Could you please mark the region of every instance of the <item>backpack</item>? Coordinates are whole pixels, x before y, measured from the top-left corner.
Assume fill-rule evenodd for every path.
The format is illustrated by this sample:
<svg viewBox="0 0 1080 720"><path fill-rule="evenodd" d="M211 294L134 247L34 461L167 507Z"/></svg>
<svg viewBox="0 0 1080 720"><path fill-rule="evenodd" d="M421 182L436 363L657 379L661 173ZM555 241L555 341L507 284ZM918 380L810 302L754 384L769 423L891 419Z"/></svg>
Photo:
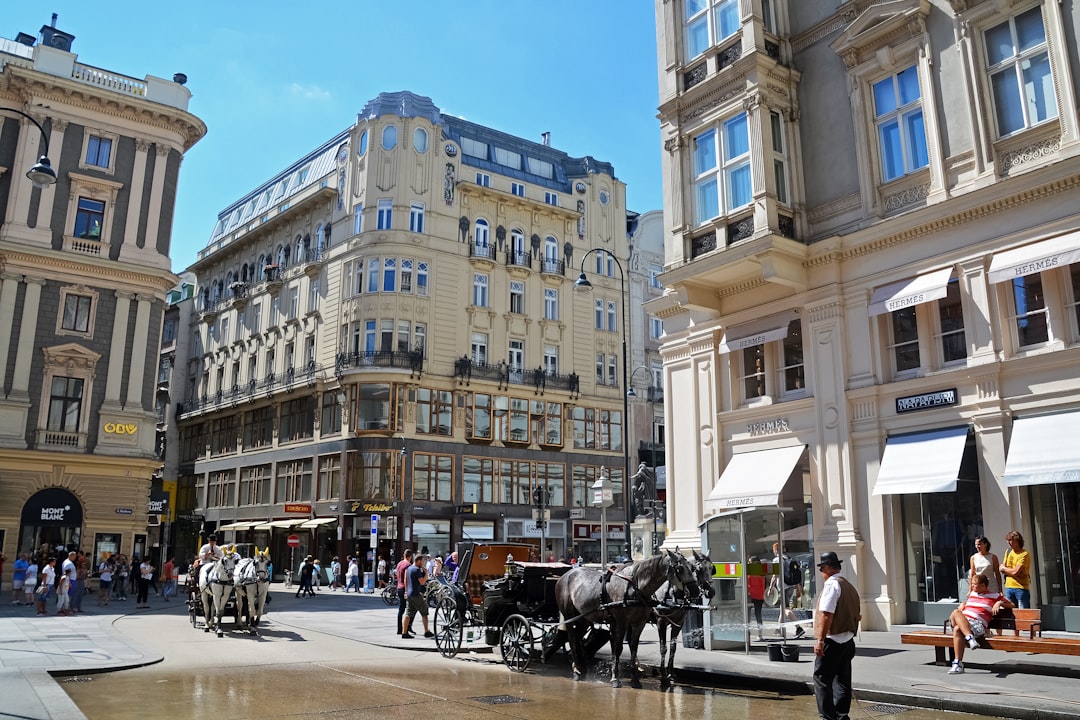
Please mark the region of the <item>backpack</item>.
<svg viewBox="0 0 1080 720"><path fill-rule="evenodd" d="M784 569L784 584L789 587L800 586L802 583L802 571L798 561L792 559Z"/></svg>

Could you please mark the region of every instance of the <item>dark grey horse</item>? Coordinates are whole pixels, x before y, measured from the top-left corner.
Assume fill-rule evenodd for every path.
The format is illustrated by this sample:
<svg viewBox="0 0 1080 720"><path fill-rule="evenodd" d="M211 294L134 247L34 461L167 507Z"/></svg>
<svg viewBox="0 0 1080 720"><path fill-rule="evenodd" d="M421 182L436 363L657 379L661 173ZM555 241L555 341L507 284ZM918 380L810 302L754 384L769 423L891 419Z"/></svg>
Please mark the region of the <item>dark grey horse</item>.
<svg viewBox="0 0 1080 720"><path fill-rule="evenodd" d="M608 624L612 659L611 687L620 687L619 670L623 643L629 628L646 622L652 611L654 594L663 583L668 582L674 595L682 598L695 579L688 560L681 553L669 551L634 563L610 568L579 568L560 576L555 588L556 601L568 636L574 680L580 680L584 676L586 661L584 645L585 633L594 622ZM640 675L637 664L638 634L629 638L633 687L640 687Z"/></svg>
<svg viewBox="0 0 1080 720"><path fill-rule="evenodd" d="M650 619L656 623L660 649L660 663L659 674L662 689L669 687L672 681L672 668L677 645L677 639L682 629L685 616L691 605L709 604L715 593L711 580L714 571L713 564L708 555L698 553L695 549L691 565L694 575L694 580L687 589L686 602L677 601L670 590L670 586L666 583L657 590L654 596L656 602ZM631 636L639 637L644 628L645 622L629 629L628 642Z"/></svg>

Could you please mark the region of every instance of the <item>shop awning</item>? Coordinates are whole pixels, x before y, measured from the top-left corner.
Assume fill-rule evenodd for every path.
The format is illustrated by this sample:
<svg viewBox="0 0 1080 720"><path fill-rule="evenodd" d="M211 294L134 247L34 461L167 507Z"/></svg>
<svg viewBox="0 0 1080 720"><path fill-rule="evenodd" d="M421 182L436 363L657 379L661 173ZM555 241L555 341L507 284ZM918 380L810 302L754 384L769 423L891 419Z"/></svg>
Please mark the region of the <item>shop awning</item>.
<svg viewBox="0 0 1080 720"><path fill-rule="evenodd" d="M724 340L718 347L718 352L722 354L734 352L765 343L783 339L787 337L789 324L799 316L795 311L789 311L727 329Z"/></svg>
<svg viewBox="0 0 1080 720"><path fill-rule="evenodd" d="M262 521L238 521L223 525L217 528L218 531L235 530L245 530L256 526L262 524Z"/></svg>
<svg viewBox="0 0 1080 720"><path fill-rule="evenodd" d="M953 271L950 267L880 287L874 290L868 310L871 317L946 297L947 287Z"/></svg>
<svg viewBox="0 0 1080 720"><path fill-rule="evenodd" d="M1061 413L1014 419L1012 434L1004 474L1005 485L1011 487L1080 481L1080 412Z"/></svg>
<svg viewBox="0 0 1080 720"><path fill-rule="evenodd" d="M955 489L969 429L968 425L895 436L888 438L873 491L873 495L951 492Z"/></svg>
<svg viewBox="0 0 1080 720"><path fill-rule="evenodd" d="M297 519L280 520L265 522L254 526L254 529L261 530L266 530L274 528L289 528L301 525L302 523L306 522L307 518L295 518Z"/></svg>
<svg viewBox="0 0 1080 720"><path fill-rule="evenodd" d="M317 518L315 519L307 520L300 525L301 528L313 528L338 522L336 518Z"/></svg>
<svg viewBox="0 0 1080 720"><path fill-rule="evenodd" d="M706 500L706 504L725 509L752 507L774 507L779 505L779 496L805 449L805 445L792 446L735 454L725 468L719 480Z"/></svg>
<svg viewBox="0 0 1080 720"><path fill-rule="evenodd" d="M1075 232L997 253L993 257L989 271L989 282L998 283L1012 280L1025 275L1061 267L1080 261L1080 232Z"/></svg>

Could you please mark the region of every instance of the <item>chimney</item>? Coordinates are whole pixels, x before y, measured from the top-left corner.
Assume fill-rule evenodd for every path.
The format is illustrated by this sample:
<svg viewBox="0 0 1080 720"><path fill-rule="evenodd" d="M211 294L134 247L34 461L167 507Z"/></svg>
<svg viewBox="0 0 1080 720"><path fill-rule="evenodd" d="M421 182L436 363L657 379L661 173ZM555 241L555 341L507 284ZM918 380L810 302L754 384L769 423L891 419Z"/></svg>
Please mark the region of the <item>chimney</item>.
<svg viewBox="0 0 1080 720"><path fill-rule="evenodd" d="M545 146L550 146L551 133L548 131L542 132L542 144Z"/></svg>

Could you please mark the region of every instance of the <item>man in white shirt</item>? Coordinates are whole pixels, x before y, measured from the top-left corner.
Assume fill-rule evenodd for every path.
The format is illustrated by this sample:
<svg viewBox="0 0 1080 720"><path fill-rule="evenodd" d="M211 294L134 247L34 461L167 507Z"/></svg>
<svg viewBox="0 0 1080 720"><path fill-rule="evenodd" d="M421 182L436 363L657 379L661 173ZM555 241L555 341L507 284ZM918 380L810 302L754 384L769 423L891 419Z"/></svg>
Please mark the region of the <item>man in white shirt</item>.
<svg viewBox="0 0 1080 720"><path fill-rule="evenodd" d="M854 636L861 618L859 593L841 574L842 562L834 551L821 554L818 567L825 580L819 596L814 628L817 639L814 650L816 656L813 677L819 715L823 720L847 720L852 696L852 660L855 654Z"/></svg>
<svg viewBox="0 0 1080 720"><path fill-rule="evenodd" d="M208 536L208 542L201 547L199 553L199 558L200 564L204 562L213 562L223 558L224 554L222 549L217 544L217 537L215 533Z"/></svg>
<svg viewBox="0 0 1080 720"><path fill-rule="evenodd" d="M77 554L74 550L67 554L67 558L63 560L60 575L62 576L70 570L72 579L74 579L76 570L76 566L75 562Z"/></svg>

